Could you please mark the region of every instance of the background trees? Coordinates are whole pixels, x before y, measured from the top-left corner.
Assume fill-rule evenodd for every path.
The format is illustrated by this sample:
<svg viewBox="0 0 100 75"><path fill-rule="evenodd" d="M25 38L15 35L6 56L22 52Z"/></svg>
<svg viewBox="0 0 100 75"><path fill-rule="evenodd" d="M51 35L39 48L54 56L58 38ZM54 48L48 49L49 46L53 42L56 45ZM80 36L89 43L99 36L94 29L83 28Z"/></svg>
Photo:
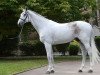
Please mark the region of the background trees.
<svg viewBox="0 0 100 75"><path fill-rule="evenodd" d="M6 48L6 50L10 50L13 51L10 49L8 49L9 47L13 47L12 46L16 48L17 47L13 46L18 44L18 39L19 38L13 39L9 39L9 38L18 36L19 32L20 32L20 28L17 25L17 21L21 12L21 7L25 8L23 7L27 6L30 10L32 10L40 14L49 19L54 20L54 21L64 23L62 22L67 22L79 20L84 20L89 22L92 17L92 22L96 17L96 1L94 0L0 0L0 52L3 51L5 52L6 51L2 48ZM35 30L36 29L32 28L31 24L27 23L27 25L25 25L23 32L21 36L22 36L22 41L25 42L29 41L30 43L30 40L28 36L30 35L30 32L34 32ZM12 45L11 45L9 44L10 43L4 40L10 40ZM34 40L31 40L31 42L34 42ZM14 42L15 41L13 40L17 40L17 41L16 41ZM15 43L16 44L13 44L13 42ZM7 48L7 45L8 45L8 48ZM13 49L15 48L11 48Z"/></svg>
<svg viewBox="0 0 100 75"><path fill-rule="evenodd" d="M97 23L100 28L100 0L96 0L97 12Z"/></svg>

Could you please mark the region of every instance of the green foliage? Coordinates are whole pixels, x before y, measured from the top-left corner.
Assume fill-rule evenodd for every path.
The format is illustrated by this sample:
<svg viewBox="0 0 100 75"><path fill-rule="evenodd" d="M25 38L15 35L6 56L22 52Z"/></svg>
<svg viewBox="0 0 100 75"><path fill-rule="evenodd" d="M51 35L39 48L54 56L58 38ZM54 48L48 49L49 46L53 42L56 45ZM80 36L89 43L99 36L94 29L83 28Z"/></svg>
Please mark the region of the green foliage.
<svg viewBox="0 0 100 75"><path fill-rule="evenodd" d="M16 13L18 6L18 2L15 0L1 0L0 3L0 32L3 38L2 39L6 38L13 37L17 36L19 32L19 29L17 25L17 15L16 17L17 11Z"/></svg>
<svg viewBox="0 0 100 75"><path fill-rule="evenodd" d="M16 48L17 50L18 38L14 39L5 39L1 41L0 42L0 56L12 56L13 55L12 52L12 50L13 52Z"/></svg>
<svg viewBox="0 0 100 75"><path fill-rule="evenodd" d="M80 49L78 43L76 43L75 41L71 43L68 48L69 55L78 55L78 53Z"/></svg>
<svg viewBox="0 0 100 75"><path fill-rule="evenodd" d="M21 37L22 42L28 42L29 40L29 36L30 32L34 32L35 30L33 27L30 23L26 23L23 28L22 32Z"/></svg>
<svg viewBox="0 0 100 75"><path fill-rule="evenodd" d="M42 43L38 41L35 45L34 43L34 52L36 56L40 56L39 55L45 56L46 55L46 51L43 43Z"/></svg>
<svg viewBox="0 0 100 75"><path fill-rule="evenodd" d="M65 53L68 49L69 43L65 43L67 44L63 44L55 45L54 48L56 48L57 51L61 52L64 57Z"/></svg>
<svg viewBox="0 0 100 75"><path fill-rule="evenodd" d="M0 0L0 10L2 10L6 9L7 10L17 8L18 4L17 0Z"/></svg>
<svg viewBox="0 0 100 75"><path fill-rule="evenodd" d="M74 45L70 45L69 48L69 55L78 55L79 47L80 46Z"/></svg>
<svg viewBox="0 0 100 75"><path fill-rule="evenodd" d="M50 19L55 20L53 21L64 22L65 20L67 11L70 9L70 5L68 4L67 0L28 0L27 2L27 6L33 10L34 10L39 13L45 16ZM63 15L60 15L61 14ZM58 15L59 15L59 16L58 17Z"/></svg>
<svg viewBox="0 0 100 75"><path fill-rule="evenodd" d="M17 22L20 14L22 11L20 10L22 6L23 7L28 6L29 9L35 11L40 14L48 18L57 22L68 22L78 20L85 20L90 18L91 16L93 17L95 16L94 12L95 14L96 5L95 0L0 0L0 41L4 41L5 42L7 38L12 38L18 36L19 32L20 32L20 28L17 26ZM27 42L28 38L28 35L30 31L34 31L34 30L30 24L26 24L28 25L25 25L22 35L22 40L23 42ZM92 11L88 13L84 14L81 13L84 11L90 10L89 9L93 10ZM9 45L8 43L8 45L7 48ZM84 10L81 10L82 9Z"/></svg>
<svg viewBox="0 0 100 75"><path fill-rule="evenodd" d="M19 30L17 26L17 21L19 16L21 12L20 8L23 7L25 7L25 5L29 7L28 8L39 13L39 14L43 15L48 18L58 22L66 22L78 20L84 20L90 17L90 14L82 15L80 9L85 8L85 7L88 8L95 9L96 3L95 5L95 0L1 0L0 3L0 28L1 28L0 30L2 29L2 31L0 31L2 34L4 37L5 35L4 33L8 33L6 35L8 36L12 33L14 33L16 34L13 34L14 36L18 34L16 33L19 33ZM10 30L9 30L11 33L6 32L3 31L6 31L6 27L9 27ZM12 29L10 29L13 25L14 30L12 32Z"/></svg>
<svg viewBox="0 0 100 75"><path fill-rule="evenodd" d="M28 56L33 56L33 55L37 56L41 56L46 55L46 51L44 46L43 43L42 43L39 41L35 41L32 43L28 42L24 42L19 45L20 50L23 52L23 55Z"/></svg>
<svg viewBox="0 0 100 75"><path fill-rule="evenodd" d="M90 15L91 17L94 13L91 12L85 15L82 15L81 13L86 10L90 10L88 9L94 10L96 8L96 4L95 0L28 0L26 3L27 6L33 10L34 10L39 13L47 17L48 18L58 22L66 22L78 20L85 20L90 18ZM83 11L80 10L83 9Z"/></svg>
<svg viewBox="0 0 100 75"><path fill-rule="evenodd" d="M95 42L97 47L100 53L100 36L96 36L98 37L95 37Z"/></svg>
<svg viewBox="0 0 100 75"><path fill-rule="evenodd" d="M23 53L23 55L28 56L32 56L33 55L33 51L34 49L33 45L26 42L23 42L25 43L21 43L19 46L19 48Z"/></svg>

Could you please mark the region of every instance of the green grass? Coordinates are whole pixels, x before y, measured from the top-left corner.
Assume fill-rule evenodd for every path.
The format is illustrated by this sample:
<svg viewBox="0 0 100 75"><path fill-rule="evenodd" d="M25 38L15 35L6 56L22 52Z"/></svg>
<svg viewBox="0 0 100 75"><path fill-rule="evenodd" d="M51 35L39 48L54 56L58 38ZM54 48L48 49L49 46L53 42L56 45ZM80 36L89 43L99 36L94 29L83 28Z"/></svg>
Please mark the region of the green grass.
<svg viewBox="0 0 100 75"><path fill-rule="evenodd" d="M26 59L22 60L24 59L14 60L15 59L11 60L10 59L8 60L0 60L0 75L11 75L15 73L16 73L30 69L37 68L43 66L47 64L47 58L45 57L37 57L39 58L36 57L32 59ZM82 57L76 56L59 56L61 57L57 56L59 57L55 57L55 61L57 62L66 61L71 61L78 60Z"/></svg>

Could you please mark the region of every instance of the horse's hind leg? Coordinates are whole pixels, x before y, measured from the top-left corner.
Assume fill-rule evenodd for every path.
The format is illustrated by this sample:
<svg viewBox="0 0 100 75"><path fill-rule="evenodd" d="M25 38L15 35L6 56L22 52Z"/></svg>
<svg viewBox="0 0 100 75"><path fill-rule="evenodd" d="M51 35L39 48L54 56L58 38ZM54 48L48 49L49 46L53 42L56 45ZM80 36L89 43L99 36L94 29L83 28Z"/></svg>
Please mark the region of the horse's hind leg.
<svg viewBox="0 0 100 75"><path fill-rule="evenodd" d="M81 66L79 70L79 72L82 72L85 65L86 58L87 52L84 45L80 42L79 41L80 45L80 46L82 54L82 62Z"/></svg>
<svg viewBox="0 0 100 75"><path fill-rule="evenodd" d="M93 72L93 67L92 54L92 49L89 43L87 44L85 44L86 49L87 49L90 60L90 68L89 73L92 72Z"/></svg>
<svg viewBox="0 0 100 75"><path fill-rule="evenodd" d="M93 72L93 68L91 67L93 67L92 54L92 49L90 45L90 40L87 36L87 38L83 39L82 42L84 45L88 53L90 60L90 68L89 72Z"/></svg>

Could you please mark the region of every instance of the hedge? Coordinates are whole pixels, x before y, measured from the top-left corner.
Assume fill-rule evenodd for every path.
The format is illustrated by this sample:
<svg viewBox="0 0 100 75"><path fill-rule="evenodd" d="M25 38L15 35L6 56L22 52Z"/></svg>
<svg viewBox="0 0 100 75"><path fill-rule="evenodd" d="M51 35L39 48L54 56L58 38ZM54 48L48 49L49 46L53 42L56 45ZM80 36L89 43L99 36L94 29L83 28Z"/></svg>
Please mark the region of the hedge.
<svg viewBox="0 0 100 75"><path fill-rule="evenodd" d="M28 56L34 56L32 55L38 56L42 56L46 55L46 51L44 45L44 44L39 41L35 41L32 43L28 42L24 42L19 45L19 49L24 53L21 55Z"/></svg>
<svg viewBox="0 0 100 75"><path fill-rule="evenodd" d="M66 43L64 44L60 44L53 46L57 49L56 50L62 53L62 55L63 57L68 50L69 44L70 43ZM54 49L54 51L55 51L55 50Z"/></svg>
<svg viewBox="0 0 100 75"><path fill-rule="evenodd" d="M29 42L24 42L19 44L19 48L22 52L22 56L34 56L32 55L39 56L45 56L46 55L46 51L43 43L42 43L38 40L34 40L36 41L31 42L33 41ZM0 42L0 56L13 56L15 55L11 53L15 50L17 51L18 47L18 39L17 38L15 39L4 39L1 41ZM77 55L80 49L78 44L75 40L74 42L71 42L69 46L67 44L57 45L56 48L57 51L64 53L67 51L69 52L69 55ZM95 38L95 42L98 49L100 52L100 37L99 36Z"/></svg>
<svg viewBox="0 0 100 75"><path fill-rule="evenodd" d="M95 43L100 53L100 36L96 36L95 39Z"/></svg>
<svg viewBox="0 0 100 75"><path fill-rule="evenodd" d="M78 55L79 50L79 46L77 45L70 45L68 51L70 56L71 55Z"/></svg>
<svg viewBox="0 0 100 75"><path fill-rule="evenodd" d="M80 48L77 42L75 41L74 41L71 43L70 44L68 48L69 55L78 55L79 49L80 51Z"/></svg>
<svg viewBox="0 0 100 75"><path fill-rule="evenodd" d="M12 52L16 49L17 49L18 45L18 38L14 38L16 39L4 39L1 41L0 42L0 56L4 56L2 57L6 56L4 57L9 56L13 56Z"/></svg>

